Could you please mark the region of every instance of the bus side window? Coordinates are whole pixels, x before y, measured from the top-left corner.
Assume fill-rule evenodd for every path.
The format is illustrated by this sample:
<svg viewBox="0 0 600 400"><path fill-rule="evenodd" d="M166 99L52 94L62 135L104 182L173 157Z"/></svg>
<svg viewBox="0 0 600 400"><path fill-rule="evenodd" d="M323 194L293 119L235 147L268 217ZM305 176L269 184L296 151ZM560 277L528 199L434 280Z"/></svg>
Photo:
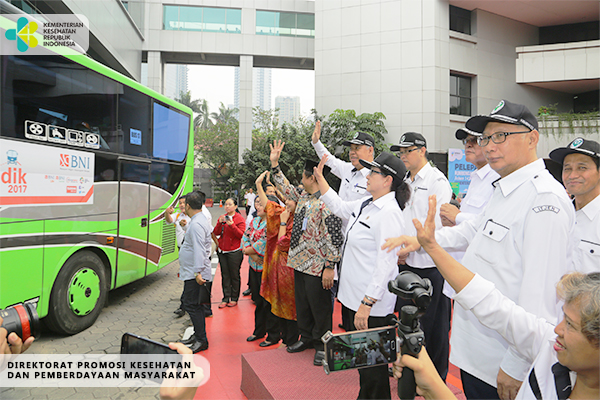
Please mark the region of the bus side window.
<svg viewBox="0 0 600 400"><path fill-rule="evenodd" d="M152 156L152 148L150 126L150 105L151 99L147 96L136 90L128 87L122 86L122 93L119 97L119 119L118 123L122 130L123 144L123 152L128 155L146 157Z"/></svg>

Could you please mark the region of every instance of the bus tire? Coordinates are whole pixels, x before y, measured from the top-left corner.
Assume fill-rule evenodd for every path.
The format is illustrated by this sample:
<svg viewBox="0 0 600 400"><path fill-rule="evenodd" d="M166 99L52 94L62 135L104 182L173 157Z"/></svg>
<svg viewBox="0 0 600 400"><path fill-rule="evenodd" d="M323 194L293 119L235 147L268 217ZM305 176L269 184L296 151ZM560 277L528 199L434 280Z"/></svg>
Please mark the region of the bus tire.
<svg viewBox="0 0 600 400"><path fill-rule="evenodd" d="M80 251L71 256L63 266L56 279L51 292L48 317L45 322L50 329L58 333L70 335L80 332L93 325L100 313L107 299L108 288L107 275L105 266L99 257L91 251Z"/></svg>

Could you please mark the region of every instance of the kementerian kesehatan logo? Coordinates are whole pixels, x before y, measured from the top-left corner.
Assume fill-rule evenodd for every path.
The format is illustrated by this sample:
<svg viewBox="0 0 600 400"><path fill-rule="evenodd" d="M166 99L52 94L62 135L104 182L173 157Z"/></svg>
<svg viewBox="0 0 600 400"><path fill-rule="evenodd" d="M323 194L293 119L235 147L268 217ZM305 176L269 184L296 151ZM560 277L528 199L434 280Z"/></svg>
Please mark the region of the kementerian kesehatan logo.
<svg viewBox="0 0 600 400"><path fill-rule="evenodd" d="M20 17L17 21L17 29L10 29L6 31L5 35L8 40L17 40L17 49L21 52L26 52L30 48L35 48L38 44L38 40L34 37L34 33L38 30L38 25L35 21L30 21L24 17Z"/></svg>
<svg viewBox="0 0 600 400"><path fill-rule="evenodd" d="M574 149L580 147L583 143L584 142L583 138L577 138L571 143L570 147Z"/></svg>

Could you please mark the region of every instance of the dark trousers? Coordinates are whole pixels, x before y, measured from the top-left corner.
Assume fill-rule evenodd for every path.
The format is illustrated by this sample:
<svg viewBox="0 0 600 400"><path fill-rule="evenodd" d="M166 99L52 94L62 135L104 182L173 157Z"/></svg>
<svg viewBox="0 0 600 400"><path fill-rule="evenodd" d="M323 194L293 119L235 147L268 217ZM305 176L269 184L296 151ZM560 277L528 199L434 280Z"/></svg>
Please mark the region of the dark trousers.
<svg viewBox="0 0 600 400"><path fill-rule="evenodd" d="M460 372L464 392L467 399L471 400L486 399L495 400L499 400L499 396L496 388L462 370Z"/></svg>
<svg viewBox="0 0 600 400"><path fill-rule="evenodd" d="M267 331L268 335L266 340L272 342L279 342L280 339L283 339L283 343L289 347L298 341L299 334L297 321L293 320L288 320L277 316L270 312L270 303L269 305L269 312L267 316Z"/></svg>
<svg viewBox="0 0 600 400"><path fill-rule="evenodd" d="M182 301L184 309L189 315L193 325L196 339L200 341L208 342L205 327L205 322L204 307L199 302L200 286L195 279L192 279L184 281L184 288L182 296Z"/></svg>
<svg viewBox="0 0 600 400"><path fill-rule="evenodd" d="M267 319L270 312L270 304L260 295L260 291L262 278L262 271L256 271L250 267L249 270L251 297L256 306L255 311L255 326L253 334L258 337L263 337L267 330Z"/></svg>
<svg viewBox="0 0 600 400"><path fill-rule="evenodd" d="M389 381L388 368L387 364L381 366L371 367L359 369L360 381L360 389L358 399L391 399L391 393ZM368 319L368 327L372 328L388 326L385 317L376 317L370 316ZM342 305L343 309L342 312L345 312L349 319L350 327L351 332L357 330L354 324L354 319L356 312Z"/></svg>
<svg viewBox="0 0 600 400"><path fill-rule="evenodd" d="M218 252L218 256L222 277L222 282L223 298L221 302L238 301L240 292L240 269L243 258L243 254L241 250L227 253Z"/></svg>
<svg viewBox="0 0 600 400"><path fill-rule="evenodd" d="M451 300L442 293L444 279L436 268L427 268L423 269L413 268L407 265L400 265L400 271L410 271L415 273L421 277L430 279L433 286L433 296L424 316L420 319L421 327L424 333L427 351L439 374L445 382L448 370L449 344L450 317L451 315ZM396 305L397 312L405 305L415 305L411 300L405 300L398 298Z"/></svg>
<svg viewBox="0 0 600 400"><path fill-rule="evenodd" d="M317 351L321 351L325 348L321 338L328 330L329 332L332 328L331 294L330 290L323 289L322 280L321 276L316 276L294 271L295 283L295 295L298 329L303 342L312 344Z"/></svg>

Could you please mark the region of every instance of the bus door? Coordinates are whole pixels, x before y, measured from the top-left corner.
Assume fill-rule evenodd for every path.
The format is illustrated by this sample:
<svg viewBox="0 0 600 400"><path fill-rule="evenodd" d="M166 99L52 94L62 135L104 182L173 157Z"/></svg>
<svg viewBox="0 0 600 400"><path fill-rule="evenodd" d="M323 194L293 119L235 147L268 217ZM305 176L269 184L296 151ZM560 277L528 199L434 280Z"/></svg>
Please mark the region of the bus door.
<svg viewBox="0 0 600 400"><path fill-rule="evenodd" d="M146 276L148 250L150 185L149 185L151 161L135 160L119 157L119 201L117 257L116 277L117 287Z"/></svg>

